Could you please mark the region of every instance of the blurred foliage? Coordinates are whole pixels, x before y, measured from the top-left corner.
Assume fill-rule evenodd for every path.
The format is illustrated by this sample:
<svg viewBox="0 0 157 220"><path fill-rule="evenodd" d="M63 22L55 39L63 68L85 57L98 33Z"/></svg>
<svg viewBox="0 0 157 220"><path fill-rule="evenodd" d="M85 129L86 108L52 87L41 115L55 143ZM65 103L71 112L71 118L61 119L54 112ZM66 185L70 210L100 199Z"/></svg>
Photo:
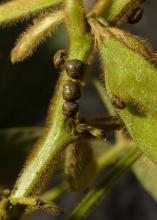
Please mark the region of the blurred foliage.
<svg viewBox="0 0 157 220"><path fill-rule="evenodd" d="M43 44L40 47L32 57L21 63L12 65L10 59L10 51L13 47L15 40L20 32L29 24L29 20L21 24L0 30L0 65L1 69L0 74L0 97L1 101L0 108L0 151L0 174L1 184L11 185L12 184L20 170L32 146L41 133L41 128L32 128L29 129L25 126L43 125L45 121L50 98L51 98L58 75L53 65L53 55L59 48L66 47L66 34L63 26L47 41ZM12 129L12 127L20 127L16 129ZM9 148L10 154L7 153Z"/></svg>

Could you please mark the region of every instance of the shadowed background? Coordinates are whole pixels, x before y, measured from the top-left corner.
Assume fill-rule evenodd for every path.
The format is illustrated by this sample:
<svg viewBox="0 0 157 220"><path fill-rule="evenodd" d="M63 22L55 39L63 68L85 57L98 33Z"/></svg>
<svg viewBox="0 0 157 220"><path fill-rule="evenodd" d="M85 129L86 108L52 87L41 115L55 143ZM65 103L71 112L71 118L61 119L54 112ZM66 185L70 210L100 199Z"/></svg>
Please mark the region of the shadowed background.
<svg viewBox="0 0 157 220"><path fill-rule="evenodd" d="M0 129L12 127L25 126L43 126L44 124L49 102L54 90L54 86L58 77L58 74L54 68L52 60L55 52L60 48L66 47L67 41L65 31L62 27L35 52L33 56L22 63L12 65L9 58L9 53L15 43L17 37L31 21L31 20L9 27L0 29ZM93 212L87 219L108 220L156 220L157 212L157 205L153 199L143 190L131 172L124 176L98 207ZM29 141L26 141L25 147L17 148L13 142L10 146L10 142L0 133L0 183L7 187L11 187L15 180L30 149L30 145ZM148 0L144 5L145 11L144 16L141 22L135 25L125 25L124 28L129 31L148 39L152 43L153 48L157 50L157 30L156 26L157 16L157 2L154 0ZM81 102L81 112L85 115L100 115L105 114L104 108L91 83L92 77L100 77L101 69L97 56L90 70L90 79L88 79L88 85L85 90ZM77 198L76 193L72 196L65 197L59 202L63 207L66 213L69 209L73 205ZM28 219L37 220L43 219L45 220L52 219L64 219L64 216L54 217L41 213L37 213Z"/></svg>

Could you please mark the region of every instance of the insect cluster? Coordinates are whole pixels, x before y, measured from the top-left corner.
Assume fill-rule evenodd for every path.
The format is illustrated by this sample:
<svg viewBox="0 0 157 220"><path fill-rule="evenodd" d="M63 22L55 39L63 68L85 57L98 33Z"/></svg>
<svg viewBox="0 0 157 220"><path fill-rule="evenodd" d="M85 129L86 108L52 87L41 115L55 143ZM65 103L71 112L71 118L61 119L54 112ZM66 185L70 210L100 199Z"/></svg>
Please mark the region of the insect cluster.
<svg viewBox="0 0 157 220"><path fill-rule="evenodd" d="M63 109L63 114L67 117L74 117L77 113L79 107L78 100L81 96L80 82L79 81L84 64L79 60L75 59L73 59L65 62L65 66L66 72L67 74L70 79L65 82L63 89L63 97L64 101L62 111Z"/></svg>
<svg viewBox="0 0 157 220"><path fill-rule="evenodd" d="M54 57L54 63L56 68L59 69L65 68L67 76L69 77L69 79L65 81L65 83L63 87L63 96L64 102L62 108L63 113L65 116L66 117L75 117L78 111L79 107L78 99L81 97L80 78L82 71L84 71L84 64L80 60L74 59L69 60L65 61L66 57L67 54L65 49L61 49L63 50L58 51Z"/></svg>

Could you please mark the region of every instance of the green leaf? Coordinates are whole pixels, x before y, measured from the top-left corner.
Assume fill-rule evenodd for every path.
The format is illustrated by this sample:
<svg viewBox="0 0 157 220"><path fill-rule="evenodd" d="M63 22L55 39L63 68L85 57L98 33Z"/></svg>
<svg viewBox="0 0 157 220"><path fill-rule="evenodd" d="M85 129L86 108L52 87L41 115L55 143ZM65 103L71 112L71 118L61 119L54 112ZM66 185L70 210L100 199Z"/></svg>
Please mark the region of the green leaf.
<svg viewBox="0 0 157 220"><path fill-rule="evenodd" d="M157 78L156 59L156 55L146 43L142 40L132 35L119 30L114 28L101 28L100 26L93 24L92 27L98 41L105 73L106 88L111 99L115 95L126 104L126 109L118 109L117 111L121 117L125 124L129 132L133 139L142 151L153 161L157 164L157 117Z"/></svg>
<svg viewBox="0 0 157 220"><path fill-rule="evenodd" d="M50 36L51 36L52 33L62 21L64 16L64 14L62 11L59 11L55 12L49 12L41 15L33 21L33 25L30 26L26 31L22 33L17 42L15 47L14 48L11 53L11 57L12 63L22 61L29 56L32 55L33 52L44 39Z"/></svg>
<svg viewBox="0 0 157 220"><path fill-rule="evenodd" d="M13 0L11 1L6 2L8 3L4 3L0 4L0 24L7 24L7 23L19 20L19 19L29 15L36 12L44 9L58 4L62 2L62 0L26 0L28 1L22 0Z"/></svg>

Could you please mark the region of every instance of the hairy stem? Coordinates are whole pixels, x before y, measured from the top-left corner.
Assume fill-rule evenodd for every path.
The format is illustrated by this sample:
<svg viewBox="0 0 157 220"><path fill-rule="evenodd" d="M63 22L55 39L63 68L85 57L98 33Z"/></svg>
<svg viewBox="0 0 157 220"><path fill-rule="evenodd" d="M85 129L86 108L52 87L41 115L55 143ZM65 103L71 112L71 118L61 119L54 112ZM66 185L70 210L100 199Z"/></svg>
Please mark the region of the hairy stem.
<svg viewBox="0 0 157 220"><path fill-rule="evenodd" d="M49 127L43 138L37 143L40 147L35 154L35 158L31 158L23 171L23 173L17 182L16 189L11 196L16 197L27 196L31 194L34 187L38 182L45 172L50 162L53 163L53 160L63 147L65 145L74 140L74 138L71 133L71 126L70 128L71 121L65 119L62 112L63 99L62 96L62 91L64 83L67 77L65 72L63 71L59 80L58 85L56 89L56 93L53 98L49 113L48 121ZM66 5L68 14L66 17L70 24L72 23L70 29L70 33L69 35L72 42L71 44L69 57L74 59L80 59L86 63L88 58L91 45L91 41L89 37L87 42L86 37L86 32L84 27L84 23L82 22L83 18L80 1L74 1L67 1ZM83 42L86 47L88 47L88 51L84 48L76 46L74 48L73 44L77 41L80 40L81 37ZM72 27L80 27L80 31L75 32L77 31ZM72 6L69 10L69 2L73 2ZM78 40L77 37L78 32L79 32L80 36ZM74 8L76 12L75 14L73 8ZM72 19L74 15L75 19ZM81 31L82 28L85 31ZM82 20L79 18L82 17Z"/></svg>
<svg viewBox="0 0 157 220"><path fill-rule="evenodd" d="M41 197L42 201L47 202L52 202L60 198L67 190L67 189L64 182L62 183L61 183L49 190L42 194ZM38 210L37 208L32 208L31 206L31 208L27 210L24 216L25 217L32 214L34 212Z"/></svg>
<svg viewBox="0 0 157 220"><path fill-rule="evenodd" d="M48 128L46 128L45 133L41 139L37 142L36 150L28 160L25 165L25 167L15 185L14 189L11 194L10 201L16 201L16 199L23 197L27 197L31 196L38 191L40 191L41 186L45 183L45 177L50 169L56 165L56 161L61 151L64 150L64 147L71 142L76 138L72 133L73 121L65 118L62 112L62 107L63 103L62 92L65 81L68 78L64 70L61 75L56 88L56 92L50 106L49 115L47 120L48 122ZM66 12L66 20L68 28L70 41L71 43L69 50L69 59L78 59L87 64L88 59L91 49L92 45L92 41L90 36L87 32L85 25L84 18L82 3L78 0L65 0ZM21 209L18 214L15 203L10 211L0 215L4 216L0 219L6 220L10 220L14 219L13 214L13 208L16 212L16 218L18 219L21 214Z"/></svg>

